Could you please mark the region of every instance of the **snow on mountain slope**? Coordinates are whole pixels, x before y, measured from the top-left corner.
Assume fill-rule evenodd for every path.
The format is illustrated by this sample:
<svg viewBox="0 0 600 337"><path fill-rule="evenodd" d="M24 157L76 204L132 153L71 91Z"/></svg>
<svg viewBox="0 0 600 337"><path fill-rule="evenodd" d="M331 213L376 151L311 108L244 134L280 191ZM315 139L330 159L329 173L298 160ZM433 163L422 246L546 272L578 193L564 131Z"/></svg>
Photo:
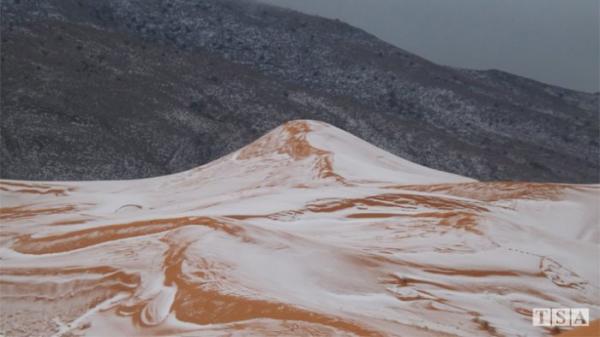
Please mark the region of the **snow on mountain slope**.
<svg viewBox="0 0 600 337"><path fill-rule="evenodd" d="M50 182L0 181L1 220L0 255L0 333L10 336L257 336L545 336L551 332L531 325L532 307L588 307L594 319L600 317L598 185L582 185L513 183L484 183L422 167L382 151L345 132L324 123L309 121L289 122L242 149L209 164L180 174L143 180L98 182Z"/></svg>

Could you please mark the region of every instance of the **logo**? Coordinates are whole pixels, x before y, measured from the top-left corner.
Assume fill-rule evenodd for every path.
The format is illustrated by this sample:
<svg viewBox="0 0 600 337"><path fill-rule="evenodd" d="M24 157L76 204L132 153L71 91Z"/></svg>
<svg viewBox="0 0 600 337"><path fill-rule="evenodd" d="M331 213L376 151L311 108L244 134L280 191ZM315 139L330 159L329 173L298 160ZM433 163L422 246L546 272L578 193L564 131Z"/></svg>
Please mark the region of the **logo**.
<svg viewBox="0 0 600 337"><path fill-rule="evenodd" d="M568 327L589 326L589 308L534 308L532 312L532 323L534 326L551 327Z"/></svg>

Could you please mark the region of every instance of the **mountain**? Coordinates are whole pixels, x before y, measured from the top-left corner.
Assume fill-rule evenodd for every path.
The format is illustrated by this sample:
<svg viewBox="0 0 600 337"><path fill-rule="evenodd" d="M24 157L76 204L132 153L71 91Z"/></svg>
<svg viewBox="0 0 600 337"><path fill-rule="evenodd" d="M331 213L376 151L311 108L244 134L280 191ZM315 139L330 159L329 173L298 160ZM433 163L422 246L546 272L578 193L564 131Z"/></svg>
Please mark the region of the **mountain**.
<svg viewBox="0 0 600 337"><path fill-rule="evenodd" d="M546 336L553 331L530 324L532 307L589 307L592 319L600 318L598 254L600 239L597 185L481 182L423 167L383 151L338 128L322 122L299 120L278 127L248 146L208 164L181 173L142 180L69 182L0 181L0 219L3 225L0 249L0 332L8 336L220 336Z"/></svg>
<svg viewBox="0 0 600 337"><path fill-rule="evenodd" d="M377 146L416 163L481 180L511 180L586 183L600 181L598 94L590 94L554 87L496 70L478 71L440 66L389 44L344 23L253 2L230 0L35 0L2 0L1 27L2 36L1 69L0 176L7 179L52 180L119 179L150 177L183 171L224 156L286 121L297 119L319 119L347 130Z"/></svg>

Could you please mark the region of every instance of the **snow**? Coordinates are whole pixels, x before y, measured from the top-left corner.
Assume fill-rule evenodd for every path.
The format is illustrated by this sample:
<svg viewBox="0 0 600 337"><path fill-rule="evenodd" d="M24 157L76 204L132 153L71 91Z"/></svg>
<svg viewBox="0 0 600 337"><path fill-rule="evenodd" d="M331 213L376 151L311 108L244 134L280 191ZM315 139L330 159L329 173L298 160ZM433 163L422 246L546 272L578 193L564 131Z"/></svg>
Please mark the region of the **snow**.
<svg viewBox="0 0 600 337"><path fill-rule="evenodd" d="M19 305L2 307L0 329L17 308L36 308L35 296L56 304L55 312L30 313L29 320L49 320L55 331L36 331L23 321L24 334L58 336L71 332L87 336L125 335L198 336L307 335L348 336L352 335L479 336L495 333L507 336L545 336L548 331L532 326L528 311L535 307L587 307L594 319L600 318L599 225L599 185L528 186L520 183L490 184L426 168L391 155L335 127L312 121L294 121L279 128L247 147L199 168L169 176L129 181L44 183L1 181L2 221L0 244L0 300L11 300ZM92 307L72 313L67 307L65 293L83 303L92 297L90 288L102 294ZM21 193L13 184L26 184L40 190L65 189L64 195ZM186 320L185 301L196 301L197 317ZM537 188L539 192L525 197L511 192ZM74 248L66 246L76 240L91 240ZM58 247L66 251L35 251L44 247ZM63 207L58 212L39 211ZM427 190L433 183L440 188Z"/></svg>

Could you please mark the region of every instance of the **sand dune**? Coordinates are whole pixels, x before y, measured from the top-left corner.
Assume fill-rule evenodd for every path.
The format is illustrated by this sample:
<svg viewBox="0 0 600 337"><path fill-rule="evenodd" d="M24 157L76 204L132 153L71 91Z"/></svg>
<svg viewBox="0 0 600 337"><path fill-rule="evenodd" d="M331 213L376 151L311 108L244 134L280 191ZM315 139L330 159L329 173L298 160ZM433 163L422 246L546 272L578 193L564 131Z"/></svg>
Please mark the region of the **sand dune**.
<svg viewBox="0 0 600 337"><path fill-rule="evenodd" d="M335 127L315 121L294 121L281 126L250 145L209 164L179 174L143 180L98 182L48 182L0 181L2 231L0 239L0 332L8 336L463 336L547 336L558 331L531 326L531 309L538 307L587 307L593 319L600 318L600 274L598 267L600 236L598 206L600 188L596 185L485 183L423 167L385 152Z"/></svg>

